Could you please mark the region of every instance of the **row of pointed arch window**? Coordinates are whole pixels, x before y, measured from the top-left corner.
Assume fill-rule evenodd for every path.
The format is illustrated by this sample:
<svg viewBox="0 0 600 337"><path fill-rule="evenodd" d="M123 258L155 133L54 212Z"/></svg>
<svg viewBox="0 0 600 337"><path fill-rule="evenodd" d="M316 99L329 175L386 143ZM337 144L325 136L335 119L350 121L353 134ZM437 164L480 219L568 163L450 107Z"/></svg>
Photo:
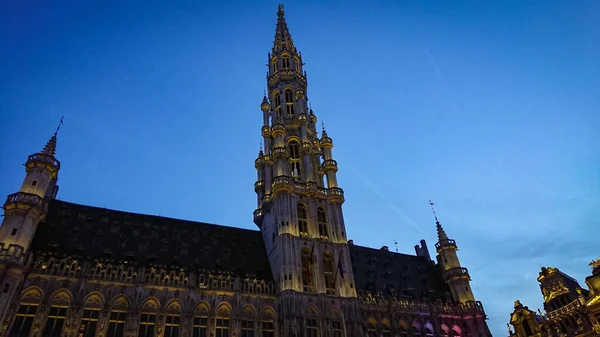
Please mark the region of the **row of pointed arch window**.
<svg viewBox="0 0 600 337"><path fill-rule="evenodd" d="M309 234L308 229L308 219L306 207L302 204L297 204L297 211L298 221L299 235L301 236L308 237ZM325 209L321 207L317 207L317 221L319 233L320 238L327 240L329 237L327 219Z"/></svg>
<svg viewBox="0 0 600 337"><path fill-rule="evenodd" d="M29 337L40 303L40 296L32 300L26 297L21 301L8 337ZM61 337L69 306L69 301L62 298L54 300L49 310L42 336L47 337ZM78 333L78 337L94 337L96 333L101 306L99 301L85 304ZM123 301L113 303L109 316L108 325L105 337L123 337L127 313L127 304ZM156 333L158 306L149 300L144 305L140 314L138 330L138 337L154 337ZM180 337L181 307L174 305L170 305L165 316L164 337ZM230 313L226 310L218 310L214 326L214 337L230 337ZM192 327L192 337L208 337L208 309L199 311L193 318ZM256 322L257 326L262 327L262 337L274 337L274 316L269 314L267 319ZM248 317L241 322L241 337L254 337L255 332L255 321Z"/></svg>
<svg viewBox="0 0 600 337"><path fill-rule="evenodd" d="M290 59L289 55L283 55L281 58L282 69L286 70L290 69ZM271 62L271 69L273 73L277 73L279 69L278 63L278 59L277 58L273 58ZM295 57L294 58L294 64L296 72L300 73L301 69L301 66L299 58Z"/></svg>
<svg viewBox="0 0 600 337"><path fill-rule="evenodd" d="M314 289L314 271L313 264L314 246L312 250L306 248L301 251L301 260L302 278L303 290L306 292L312 292ZM322 257L323 275L326 291L329 294L335 294L335 290L336 276L334 270L334 259L330 252L325 252Z"/></svg>

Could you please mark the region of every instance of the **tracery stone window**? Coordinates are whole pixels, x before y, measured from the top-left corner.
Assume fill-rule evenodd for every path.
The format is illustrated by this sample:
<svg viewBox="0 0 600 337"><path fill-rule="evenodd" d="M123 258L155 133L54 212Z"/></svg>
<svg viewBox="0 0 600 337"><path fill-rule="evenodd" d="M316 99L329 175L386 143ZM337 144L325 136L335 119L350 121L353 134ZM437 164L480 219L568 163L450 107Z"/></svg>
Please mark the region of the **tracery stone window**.
<svg viewBox="0 0 600 337"><path fill-rule="evenodd" d="M273 100L274 104L274 109L279 112L281 104L281 100L279 92L275 92Z"/></svg>
<svg viewBox="0 0 600 337"><path fill-rule="evenodd" d="M392 337L391 331L390 330L390 326L388 321L386 321L381 324L381 336L386 337Z"/></svg>
<svg viewBox="0 0 600 337"><path fill-rule="evenodd" d="M181 315L181 307L178 302L171 302L167 308L166 318L165 320L164 337L178 337L179 335Z"/></svg>
<svg viewBox="0 0 600 337"><path fill-rule="evenodd" d="M367 323L367 336L370 337L378 337L377 334L376 322L375 322L373 318L369 318L368 322Z"/></svg>
<svg viewBox="0 0 600 337"><path fill-rule="evenodd" d="M262 312L262 337L274 337L275 325L274 327L275 316L274 312L270 309L268 308Z"/></svg>
<svg viewBox="0 0 600 337"><path fill-rule="evenodd" d="M327 240L328 238L328 230L327 223L326 214L325 210L321 207L320 206L317 210L317 219L319 230L319 234L322 239Z"/></svg>
<svg viewBox="0 0 600 337"><path fill-rule="evenodd" d="M277 73L278 71L278 62L277 58L273 58L272 63L272 69L273 73Z"/></svg>
<svg viewBox="0 0 600 337"><path fill-rule="evenodd" d="M35 289L33 289L25 293L21 299L19 307L17 311L15 319L9 334L10 337L29 337L30 332L41 300L41 293Z"/></svg>
<svg viewBox="0 0 600 337"><path fill-rule="evenodd" d="M140 315L140 323L138 331L138 337L154 337L155 333L156 317L156 313L158 309L158 304L153 300L149 300L144 303L142 308L142 312Z"/></svg>
<svg viewBox="0 0 600 337"><path fill-rule="evenodd" d="M308 231L307 214L306 207L302 204L298 204L297 209L298 222L299 236L303 237L307 237L308 235Z"/></svg>
<svg viewBox="0 0 600 337"><path fill-rule="evenodd" d="M70 297L65 292L61 292L54 297L49 311L42 337L60 337L64 323L70 302Z"/></svg>
<svg viewBox="0 0 600 337"><path fill-rule="evenodd" d="M324 252L322 260L326 291L327 294L335 294L335 284L334 267L333 256L328 252Z"/></svg>
<svg viewBox="0 0 600 337"><path fill-rule="evenodd" d="M111 312L110 310L108 329L106 333L106 337L122 337L123 335L127 312L128 307L128 303L126 299L122 297L115 300L111 306Z"/></svg>
<svg viewBox="0 0 600 337"><path fill-rule="evenodd" d="M306 337L315 337L319 336L319 331L316 312L313 308L307 308L306 312L305 313L305 321Z"/></svg>
<svg viewBox="0 0 600 337"><path fill-rule="evenodd" d="M283 55L282 58L282 63L283 69L289 69L290 64L289 61L289 56L287 55Z"/></svg>
<svg viewBox="0 0 600 337"><path fill-rule="evenodd" d="M294 61L296 72L300 73L301 69L300 68L300 62L299 58L295 57L294 56Z"/></svg>
<svg viewBox="0 0 600 337"><path fill-rule="evenodd" d="M206 304L202 303L196 309L194 315L193 328L193 332L192 337L207 337L207 326L209 309Z"/></svg>
<svg viewBox="0 0 600 337"><path fill-rule="evenodd" d="M222 306L217 312L217 316L215 328L215 337L229 337L230 323L230 310L226 306Z"/></svg>
<svg viewBox="0 0 600 337"><path fill-rule="evenodd" d="M254 337L255 316L255 312L253 308L249 306L247 306L242 310L241 329L241 337Z"/></svg>
<svg viewBox="0 0 600 337"><path fill-rule="evenodd" d="M312 292L313 288L312 279L312 257L311 251L307 248L303 248L301 255L301 260L302 276L303 290L306 292Z"/></svg>
<svg viewBox="0 0 600 337"><path fill-rule="evenodd" d="M333 337L341 337L343 336L343 332L342 328L343 324L342 325L343 320L341 315L338 310L334 309L333 311L332 309L332 314L331 329Z"/></svg>
<svg viewBox="0 0 600 337"><path fill-rule="evenodd" d="M293 91L289 88L285 90L285 91L286 111L289 116L292 116L294 113L294 108Z"/></svg>
<svg viewBox="0 0 600 337"><path fill-rule="evenodd" d="M102 308L102 304L100 296L94 294L90 296L86 299L79 329L78 337L94 337L96 332L100 310Z"/></svg>
<svg viewBox="0 0 600 337"><path fill-rule="evenodd" d="M296 181L300 181L301 180L301 176L300 153L300 147L297 141L291 141L288 146L289 150L290 158L291 174L294 180Z"/></svg>

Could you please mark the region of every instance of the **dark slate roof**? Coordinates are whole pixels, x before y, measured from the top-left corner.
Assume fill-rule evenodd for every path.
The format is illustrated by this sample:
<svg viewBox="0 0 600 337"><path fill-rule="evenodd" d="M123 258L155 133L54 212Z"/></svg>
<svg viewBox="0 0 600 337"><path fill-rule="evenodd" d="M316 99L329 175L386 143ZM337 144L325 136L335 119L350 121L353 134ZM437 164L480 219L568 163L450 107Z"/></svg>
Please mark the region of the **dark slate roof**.
<svg viewBox="0 0 600 337"><path fill-rule="evenodd" d="M349 245L353 271L357 291L379 292L385 295L400 297L408 297L418 299L432 299L451 300L450 290L443 280L441 270L432 262L421 256L403 254L391 252L386 249L375 249L354 245Z"/></svg>
<svg viewBox="0 0 600 337"><path fill-rule="evenodd" d="M138 214L76 204L55 200L50 203L48 218L37 228L31 247L31 251L70 256L74 255L92 259L108 259L116 261L128 260L139 265L178 265L184 268L230 272L242 277L250 275L272 282L272 275L260 232L256 231L149 215Z"/></svg>

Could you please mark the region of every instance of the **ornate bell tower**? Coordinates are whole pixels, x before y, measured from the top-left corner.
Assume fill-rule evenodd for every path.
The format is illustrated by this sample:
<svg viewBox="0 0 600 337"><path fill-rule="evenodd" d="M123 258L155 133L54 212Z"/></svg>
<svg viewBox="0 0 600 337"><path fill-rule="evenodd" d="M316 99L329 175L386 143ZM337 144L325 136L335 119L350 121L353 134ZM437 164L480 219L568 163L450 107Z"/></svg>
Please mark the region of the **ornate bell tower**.
<svg viewBox="0 0 600 337"><path fill-rule="evenodd" d="M342 207L344 201L343 190L338 187L336 176L337 164L332 155L333 143L323 128L320 139L316 129L317 117L308 106L306 74L303 70L302 55L296 50L285 20L283 4L279 6L273 50L268 56L267 88L269 93L262 100L264 152L260 151L255 163L258 175L255 189L258 199L258 208L254 213L254 221L261 230L274 277L281 291L287 290L308 293L324 293L344 297L356 297L348 249Z"/></svg>

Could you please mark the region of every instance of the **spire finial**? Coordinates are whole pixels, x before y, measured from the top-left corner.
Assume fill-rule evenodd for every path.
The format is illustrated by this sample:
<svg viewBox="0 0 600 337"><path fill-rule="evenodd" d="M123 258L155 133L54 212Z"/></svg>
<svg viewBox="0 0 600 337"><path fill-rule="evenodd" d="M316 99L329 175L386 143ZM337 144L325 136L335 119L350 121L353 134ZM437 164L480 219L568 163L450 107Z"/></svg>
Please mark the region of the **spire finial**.
<svg viewBox="0 0 600 337"><path fill-rule="evenodd" d="M436 227L438 236L438 240L441 242L442 241L448 240L448 236L446 234L437 217L434 207L434 203L430 200L429 201L429 205L431 206L434 216L436 223Z"/></svg>
<svg viewBox="0 0 600 337"><path fill-rule="evenodd" d="M54 156L56 152L56 149L57 135L60 128L63 123L63 121L64 115L60 120L56 129L52 137L50 138L41 152L43 154Z"/></svg>
<svg viewBox="0 0 600 337"><path fill-rule="evenodd" d="M63 123L64 116L61 116L61 118L54 134L54 136L57 136L58 132L59 131L61 126Z"/></svg>

